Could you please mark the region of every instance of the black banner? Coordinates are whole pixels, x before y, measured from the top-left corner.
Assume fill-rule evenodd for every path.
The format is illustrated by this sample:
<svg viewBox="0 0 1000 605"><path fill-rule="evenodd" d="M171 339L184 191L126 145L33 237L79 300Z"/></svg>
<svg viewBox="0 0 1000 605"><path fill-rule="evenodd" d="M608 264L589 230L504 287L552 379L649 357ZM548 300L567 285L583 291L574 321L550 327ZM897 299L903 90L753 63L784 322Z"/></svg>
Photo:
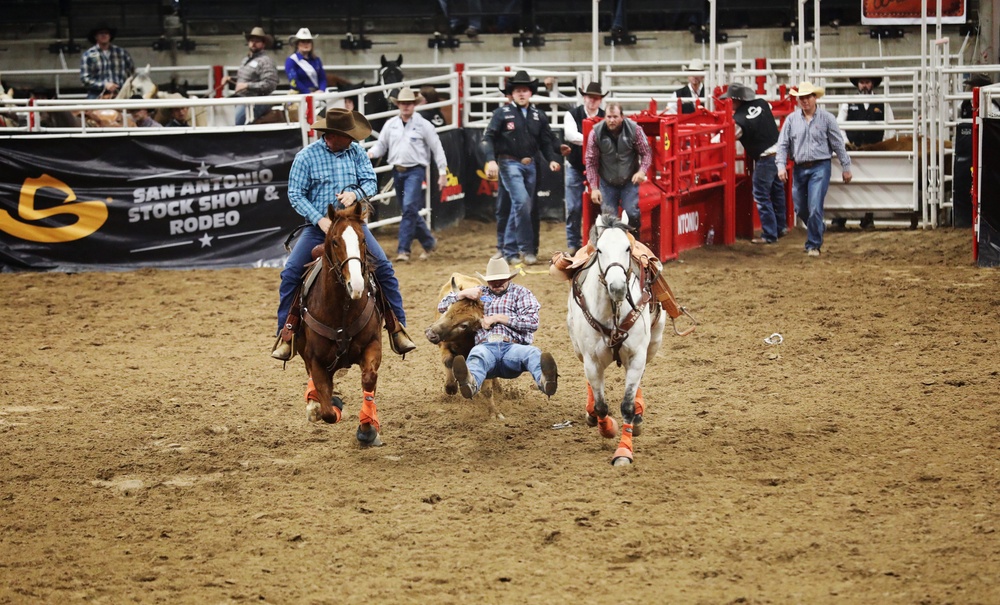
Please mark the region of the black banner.
<svg viewBox="0 0 1000 605"><path fill-rule="evenodd" d="M982 125L982 163L980 167L979 200L978 265L984 267L1000 266L1000 202L993 192L1000 191L1000 120L992 119L984 119Z"/></svg>
<svg viewBox="0 0 1000 605"><path fill-rule="evenodd" d="M193 268L248 266L280 266L284 253L282 242L289 231L304 221L291 209L287 197L288 172L295 154L301 147L301 131L296 129L235 133L186 133L178 135L38 138L0 140L0 270L102 270L146 267Z"/></svg>

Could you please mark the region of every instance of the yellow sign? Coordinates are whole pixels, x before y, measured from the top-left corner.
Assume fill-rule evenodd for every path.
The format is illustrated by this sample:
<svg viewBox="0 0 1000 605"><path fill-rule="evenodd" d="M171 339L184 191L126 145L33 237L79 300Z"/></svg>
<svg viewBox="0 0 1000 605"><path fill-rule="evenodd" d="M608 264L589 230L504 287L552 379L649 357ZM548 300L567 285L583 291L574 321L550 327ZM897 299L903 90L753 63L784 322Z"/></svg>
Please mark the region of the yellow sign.
<svg viewBox="0 0 1000 605"><path fill-rule="evenodd" d="M108 209L104 201L87 201L77 202L75 193L67 184L44 173L40 178L26 178L21 188L18 207L18 219L5 210L0 210L0 229L13 236L25 240L41 243L62 243L83 239L96 231L107 221ZM42 188L53 188L65 194L65 198L61 205L43 209L35 208L35 193ZM78 219L72 224L55 227L49 227L27 223L23 221L39 221L63 214L74 215Z"/></svg>

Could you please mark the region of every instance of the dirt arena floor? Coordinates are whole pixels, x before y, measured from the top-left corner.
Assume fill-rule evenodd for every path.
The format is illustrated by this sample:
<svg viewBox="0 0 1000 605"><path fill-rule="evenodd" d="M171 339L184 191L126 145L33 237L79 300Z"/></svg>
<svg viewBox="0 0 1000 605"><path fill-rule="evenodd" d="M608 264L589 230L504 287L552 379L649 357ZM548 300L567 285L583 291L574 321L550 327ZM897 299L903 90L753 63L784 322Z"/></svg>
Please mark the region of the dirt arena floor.
<svg viewBox="0 0 1000 605"><path fill-rule="evenodd" d="M441 252L430 261L398 266L412 332L422 346L404 361L386 352L377 392L385 447L360 450L354 438L361 393L357 368L345 377L346 423L308 425L302 397L305 375L298 357L284 369L270 357L278 275L277 269L1 275L4 357L0 390L0 603L594 603L805 603L1000 604L1000 379L996 360L1000 273L972 266L968 232L891 230L830 232L821 259L806 258L801 229L768 248L745 243L688 252L666 269L677 296L702 323L690 337L669 336L643 380L648 408L633 467L609 466L614 445L582 423L585 395L582 367L572 356L565 324L567 286L538 273L521 277L543 304L537 344L555 353L561 375L558 393L546 402L524 377L511 382L499 405L507 420L489 418L484 400L444 396L438 351L420 336L434 318L437 288L452 271L482 271L491 251L492 225L468 224L441 234ZM544 225L544 251L561 246L560 225ZM621 399L621 371L613 373L610 400ZM782 345L764 344L773 332L784 336Z"/></svg>

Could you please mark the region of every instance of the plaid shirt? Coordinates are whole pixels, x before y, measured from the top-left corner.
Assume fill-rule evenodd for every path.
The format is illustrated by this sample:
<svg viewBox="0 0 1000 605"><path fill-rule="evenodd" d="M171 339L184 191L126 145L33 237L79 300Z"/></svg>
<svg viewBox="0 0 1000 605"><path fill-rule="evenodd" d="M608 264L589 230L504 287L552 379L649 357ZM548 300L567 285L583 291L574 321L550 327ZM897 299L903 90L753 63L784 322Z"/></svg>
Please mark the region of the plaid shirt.
<svg viewBox="0 0 1000 605"><path fill-rule="evenodd" d="M81 54L80 77L82 83L89 89L104 89L106 82L113 82L120 87L135 70L134 63L128 51L116 45L110 45L107 53L102 52L99 46L95 45Z"/></svg>
<svg viewBox="0 0 1000 605"><path fill-rule="evenodd" d="M506 292L497 298L486 286L480 286L481 294L480 301L484 302L484 316L506 314L510 319L508 324L496 324L488 330L478 329L475 340L476 345L492 340L491 336L498 339L528 345L532 344L534 332L538 329L540 304L530 290L517 284L511 284ZM443 314L457 299L456 293L450 293L439 303L438 312Z"/></svg>
<svg viewBox="0 0 1000 605"><path fill-rule="evenodd" d="M270 95L276 88L278 84L278 75L273 60L262 50L250 56L246 57L237 72L237 83L248 83L248 88L235 95L245 97Z"/></svg>
<svg viewBox="0 0 1000 605"><path fill-rule="evenodd" d="M355 141L348 148L339 152L331 152L322 138L297 152L290 171L288 183L288 198L293 208L315 226L327 213L328 205L332 204L339 209L342 205L336 200L336 195L352 185L359 185L365 196L373 196L377 190L376 176L370 160L362 147ZM356 187L349 190L362 197Z"/></svg>

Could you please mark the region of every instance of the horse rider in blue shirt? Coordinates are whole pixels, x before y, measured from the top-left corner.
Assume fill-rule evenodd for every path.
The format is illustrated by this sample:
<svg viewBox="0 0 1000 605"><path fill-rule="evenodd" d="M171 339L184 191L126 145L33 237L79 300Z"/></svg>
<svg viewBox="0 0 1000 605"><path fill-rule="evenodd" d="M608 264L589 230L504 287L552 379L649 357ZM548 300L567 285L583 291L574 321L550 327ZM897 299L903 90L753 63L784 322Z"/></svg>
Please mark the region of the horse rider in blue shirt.
<svg viewBox="0 0 1000 605"><path fill-rule="evenodd" d="M116 29L102 23L89 32L88 39L94 45L81 55L80 78L88 90L87 99L96 99L107 93L113 95L117 94L123 84L135 71L134 62L127 50L111 43L116 34Z"/></svg>
<svg viewBox="0 0 1000 605"><path fill-rule="evenodd" d="M360 112L331 107L325 116L310 126L322 135L320 139L304 148L296 155L289 174L288 195L292 207L309 222L301 232L281 274L278 315L279 338L271 357L287 362L292 356L291 338L298 327L299 315L291 312L303 274L303 266L310 261L312 248L323 243L332 221L326 216L329 204L339 208L349 207L358 201L358 191L366 198L377 192L376 176L370 160L359 143L371 134L371 125ZM385 319L392 350L401 355L417 348L404 329L406 321L399 285L390 262L366 224L364 230L367 250L373 266L376 279L387 304Z"/></svg>

